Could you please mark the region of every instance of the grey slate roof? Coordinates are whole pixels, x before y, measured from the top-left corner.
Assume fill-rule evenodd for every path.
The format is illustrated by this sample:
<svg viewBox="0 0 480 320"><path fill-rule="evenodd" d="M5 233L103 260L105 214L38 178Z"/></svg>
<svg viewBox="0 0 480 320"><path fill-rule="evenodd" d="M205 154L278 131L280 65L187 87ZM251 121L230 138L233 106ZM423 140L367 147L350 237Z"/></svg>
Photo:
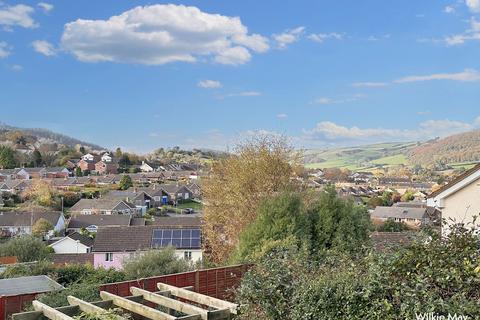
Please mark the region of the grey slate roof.
<svg viewBox="0 0 480 320"><path fill-rule="evenodd" d="M76 229L85 228L89 226L94 225L99 227L104 226L129 226L130 224L131 217L127 215L75 215L70 218L68 228L72 228Z"/></svg>
<svg viewBox="0 0 480 320"><path fill-rule="evenodd" d="M421 219L425 218L426 212L426 208L406 207L389 207L377 206L371 215L372 218L387 219L399 218L400 219L417 219L421 220Z"/></svg>
<svg viewBox="0 0 480 320"><path fill-rule="evenodd" d="M10 296L22 294L41 293L59 290L64 289L64 287L48 277L44 275L38 276L32 276L15 278L5 279L0 279L0 296Z"/></svg>
<svg viewBox="0 0 480 320"><path fill-rule="evenodd" d="M124 202L130 209L136 208L135 205L125 201L119 197L105 197L107 198L91 199L80 199L76 204L71 207L70 211L81 211L86 209L89 210L113 210L119 203Z"/></svg>
<svg viewBox="0 0 480 320"><path fill-rule="evenodd" d="M88 247L94 246L93 245L94 240L91 238L85 235L83 235L77 232L75 232L70 234L69 233L68 237L74 240L78 241L82 244Z"/></svg>
<svg viewBox="0 0 480 320"><path fill-rule="evenodd" d="M43 218L50 222L52 225L56 225L61 215L61 212L0 212L0 226L5 227L14 226L18 227L25 226L32 226L38 219Z"/></svg>

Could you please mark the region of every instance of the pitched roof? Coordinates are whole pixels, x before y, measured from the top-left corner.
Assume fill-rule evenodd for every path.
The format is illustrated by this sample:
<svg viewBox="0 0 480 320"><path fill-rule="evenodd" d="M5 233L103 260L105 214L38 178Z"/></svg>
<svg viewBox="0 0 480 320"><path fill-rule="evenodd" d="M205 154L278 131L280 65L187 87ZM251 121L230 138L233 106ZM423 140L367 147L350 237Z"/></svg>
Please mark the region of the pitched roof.
<svg viewBox="0 0 480 320"><path fill-rule="evenodd" d="M447 184L443 186L429 195L428 198L433 198L455 185L479 171L480 171L480 164L477 164L477 165L469 170L466 171L462 174L458 176L453 180Z"/></svg>
<svg viewBox="0 0 480 320"><path fill-rule="evenodd" d="M0 226L15 226L19 227L24 226L32 226L35 222L41 218L45 219L55 226L57 223L62 213L60 212L15 212L9 211L11 212L0 212Z"/></svg>
<svg viewBox="0 0 480 320"><path fill-rule="evenodd" d="M374 232L369 236L372 242L373 248L377 251L384 252L393 251L400 248L409 246L413 241L414 237L412 233L406 232Z"/></svg>
<svg viewBox="0 0 480 320"><path fill-rule="evenodd" d="M136 207L132 204L123 200L123 198L117 197L105 197L107 198L91 199L80 199L76 204L71 207L71 211L94 210L112 210L119 204L123 202L132 209Z"/></svg>
<svg viewBox="0 0 480 320"><path fill-rule="evenodd" d="M80 253L78 254L54 254L53 257L53 263L56 265L80 264L82 265L85 264L89 264L93 265L94 263L94 254L92 253Z"/></svg>
<svg viewBox="0 0 480 320"><path fill-rule="evenodd" d="M177 217L173 217L167 216L169 217L154 217L154 219L150 222L149 223L158 227L160 226L169 227L201 227L202 225L202 219L199 217L183 216Z"/></svg>
<svg viewBox="0 0 480 320"><path fill-rule="evenodd" d="M41 293L59 290L64 289L64 287L48 277L44 275L38 276L31 276L15 278L5 279L0 279L0 295L11 296L15 295L37 293Z"/></svg>
<svg viewBox="0 0 480 320"><path fill-rule="evenodd" d="M129 226L131 217L127 215L73 215L69 221L68 228L78 229L85 228L89 226L94 225L98 227L105 226Z"/></svg>
<svg viewBox="0 0 480 320"><path fill-rule="evenodd" d="M197 225L193 226L187 225L174 225L171 223L166 223L168 224L141 226L117 227L103 227L98 229L94 242L92 252L119 252L143 250L148 250L154 248L152 238L153 240L154 231L161 229L195 229L197 230L201 228Z"/></svg>
<svg viewBox="0 0 480 320"><path fill-rule="evenodd" d="M426 214L426 208L404 207L391 207L377 206L373 212L371 213L371 217L373 218L390 219L388 218L413 219L423 219Z"/></svg>
<svg viewBox="0 0 480 320"><path fill-rule="evenodd" d="M88 247L94 246L93 245L94 240L91 238L85 235L81 234L77 232L76 232L69 234L67 237L79 242L84 245Z"/></svg>

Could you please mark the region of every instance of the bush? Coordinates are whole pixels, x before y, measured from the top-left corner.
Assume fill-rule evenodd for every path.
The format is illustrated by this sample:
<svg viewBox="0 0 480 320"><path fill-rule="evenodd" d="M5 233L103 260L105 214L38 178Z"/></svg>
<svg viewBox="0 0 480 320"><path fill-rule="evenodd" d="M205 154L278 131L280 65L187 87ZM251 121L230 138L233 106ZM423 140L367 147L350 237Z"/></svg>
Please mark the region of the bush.
<svg viewBox="0 0 480 320"><path fill-rule="evenodd" d="M300 252L287 255L269 254L254 268L245 275L237 292L237 301L243 307L241 319L321 319L415 319L417 314L433 313L445 316L456 314L475 318L480 312L480 257L478 229L454 226L447 239L435 234L427 234L409 247L392 254L375 254L353 257L350 253L331 250L324 252L318 262L306 261Z"/></svg>
<svg viewBox="0 0 480 320"><path fill-rule="evenodd" d="M401 232L409 230L409 228L405 223L401 222L397 222L391 219L388 219L381 225L377 228L378 231L383 232Z"/></svg>
<svg viewBox="0 0 480 320"><path fill-rule="evenodd" d="M123 269L127 278L130 279L134 279L150 277L176 273L187 271L193 269L189 262L181 258L178 258L175 254L175 249L171 247L158 250L152 250L145 253L141 253L140 256L134 257L125 261L123 265Z"/></svg>
<svg viewBox="0 0 480 320"><path fill-rule="evenodd" d="M19 237L13 238L5 243L0 245L0 256L16 256L18 262L27 262L47 260L50 259L53 249L45 245L42 240L33 236L28 235L24 235Z"/></svg>

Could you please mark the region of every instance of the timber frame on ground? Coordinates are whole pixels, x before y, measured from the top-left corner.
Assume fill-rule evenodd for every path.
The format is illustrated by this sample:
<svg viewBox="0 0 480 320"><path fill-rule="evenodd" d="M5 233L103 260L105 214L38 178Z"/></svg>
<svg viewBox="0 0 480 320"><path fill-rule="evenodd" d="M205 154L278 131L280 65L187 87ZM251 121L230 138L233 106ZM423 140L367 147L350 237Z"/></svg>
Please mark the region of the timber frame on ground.
<svg viewBox="0 0 480 320"><path fill-rule="evenodd" d="M47 319L56 320L74 320L74 317L83 313L92 314L100 314L105 313L112 309L121 309L128 313L134 314L134 319L169 320L183 319L184 320L194 320L198 319L207 320L216 320L229 319L237 313L239 305L191 291L194 288L180 288L158 282L157 286L160 291L156 292L152 292L134 287L129 288L132 296L127 297L123 297L104 291L100 292L101 301L89 303L73 296L68 297L69 306L54 308L48 306L37 300L33 301L33 307L35 311L13 314L12 320L43 320ZM117 320L126 320L121 314L117 316Z"/></svg>

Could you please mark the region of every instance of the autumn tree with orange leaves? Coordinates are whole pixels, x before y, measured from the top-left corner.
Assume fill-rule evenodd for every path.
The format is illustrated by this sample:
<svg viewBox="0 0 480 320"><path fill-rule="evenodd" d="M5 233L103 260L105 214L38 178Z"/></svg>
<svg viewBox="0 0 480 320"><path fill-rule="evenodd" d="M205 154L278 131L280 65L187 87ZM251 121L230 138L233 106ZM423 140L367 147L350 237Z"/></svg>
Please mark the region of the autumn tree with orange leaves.
<svg viewBox="0 0 480 320"><path fill-rule="evenodd" d="M255 219L259 205L265 199L286 190L296 189L297 185L292 178L296 168L300 163L301 155L297 153L284 137L268 135L260 135L239 144L229 156L214 163L210 175L203 181L204 213L205 224L204 229L205 243L209 259L215 263L221 263L227 261L238 244L239 234Z"/></svg>

